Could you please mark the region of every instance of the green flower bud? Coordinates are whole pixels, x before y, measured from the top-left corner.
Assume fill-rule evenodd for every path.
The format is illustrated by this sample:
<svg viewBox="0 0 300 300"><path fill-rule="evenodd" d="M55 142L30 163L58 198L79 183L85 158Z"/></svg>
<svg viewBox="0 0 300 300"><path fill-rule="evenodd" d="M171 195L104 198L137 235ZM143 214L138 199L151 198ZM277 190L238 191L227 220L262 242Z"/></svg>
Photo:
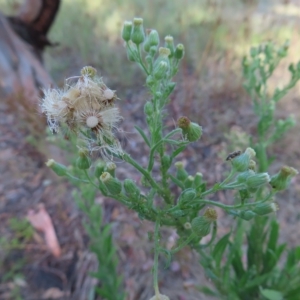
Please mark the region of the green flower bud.
<svg viewBox="0 0 300 300"><path fill-rule="evenodd" d="M99 178L105 170L106 168L106 163L104 161L100 160L96 163L95 169L95 173L94 173L96 178Z"/></svg>
<svg viewBox="0 0 300 300"><path fill-rule="evenodd" d="M248 221L254 218L257 214L254 212L250 210L245 210L240 212L238 213L240 214L238 214L240 218L241 218Z"/></svg>
<svg viewBox="0 0 300 300"><path fill-rule="evenodd" d="M133 26L131 21L125 21L123 27L122 31L122 35L123 41L124 39L127 43L130 40Z"/></svg>
<svg viewBox="0 0 300 300"><path fill-rule="evenodd" d="M144 106L144 113L148 116L152 116L154 111L154 108L152 102L148 101L147 101Z"/></svg>
<svg viewBox="0 0 300 300"><path fill-rule="evenodd" d="M249 168L250 160L256 156L255 151L251 148L247 148L245 152L242 154L236 157L231 160L233 168L238 172L243 172L248 170Z"/></svg>
<svg viewBox="0 0 300 300"><path fill-rule="evenodd" d="M279 208L277 203L271 202L273 203L263 203L256 206L253 210L256 214L262 216L271 213L276 212Z"/></svg>
<svg viewBox="0 0 300 300"><path fill-rule="evenodd" d="M251 176L255 175L255 172L251 170L247 170L247 171L242 172L236 177L236 181L239 183L246 183L247 178Z"/></svg>
<svg viewBox="0 0 300 300"><path fill-rule="evenodd" d="M115 177L115 173L116 167L115 163L111 162L108 162L106 166L106 171L111 174L112 177Z"/></svg>
<svg viewBox="0 0 300 300"><path fill-rule="evenodd" d="M140 191L139 189L133 180L129 179L125 179L123 184L125 192L130 196L136 197L140 195Z"/></svg>
<svg viewBox="0 0 300 300"><path fill-rule="evenodd" d="M131 50L129 47L126 47L126 49L127 57L129 61L134 62L135 60L135 56L136 58L137 52L135 48L134 50L131 46Z"/></svg>
<svg viewBox="0 0 300 300"><path fill-rule="evenodd" d="M183 58L184 54L184 48L183 44L178 44L176 47L174 54L174 57L179 60Z"/></svg>
<svg viewBox="0 0 300 300"><path fill-rule="evenodd" d="M50 159L46 162L46 166L50 168L59 176L65 176L67 172L67 167L63 165L58 163L55 160L51 159Z"/></svg>
<svg viewBox="0 0 300 300"><path fill-rule="evenodd" d="M186 213L182 210L177 210L172 212L171 211L172 216L174 216L176 218L180 218L186 215Z"/></svg>
<svg viewBox="0 0 300 300"><path fill-rule="evenodd" d="M134 18L133 23L133 28L131 36L131 40L134 44L138 45L144 42L145 38L145 35L143 27L143 19L141 18Z"/></svg>
<svg viewBox="0 0 300 300"><path fill-rule="evenodd" d="M175 166L177 170L176 174L176 178L181 181L184 182L185 180L188 176L188 174L184 168L184 166L182 162L177 162L176 161Z"/></svg>
<svg viewBox="0 0 300 300"><path fill-rule="evenodd" d="M180 117L177 122L179 128L181 128L184 136L188 141L192 142L196 141L201 138L202 132L202 127L199 125L190 121L187 117Z"/></svg>
<svg viewBox="0 0 300 300"><path fill-rule="evenodd" d="M268 173L260 173L249 176L246 180L246 184L248 188L252 189L252 188L256 189L270 182L270 177Z"/></svg>
<svg viewBox="0 0 300 300"><path fill-rule="evenodd" d="M146 41L144 45L144 49L146 52L150 52L150 55L153 57L156 52L159 45L159 36L157 31L153 29L149 32L149 33L147 37Z"/></svg>
<svg viewBox="0 0 300 300"><path fill-rule="evenodd" d="M194 177L190 175L189 175L184 182L184 187L187 188L191 188L193 186L194 182Z"/></svg>
<svg viewBox="0 0 300 300"><path fill-rule="evenodd" d="M170 300L169 297L166 296L166 295L158 294L160 295L155 295L148 300Z"/></svg>
<svg viewBox="0 0 300 300"><path fill-rule="evenodd" d="M155 66L153 74L155 79L158 80L162 80L160 79L166 78L169 70L169 66L167 62L163 61L161 61Z"/></svg>
<svg viewBox="0 0 300 300"><path fill-rule="evenodd" d="M151 87L152 86L155 84L155 81L153 77L151 76L153 75L149 75L146 80L146 82L147 86Z"/></svg>
<svg viewBox="0 0 300 300"><path fill-rule="evenodd" d="M168 94L171 94L175 87L176 87L176 83L174 82L169 82L167 85L167 86L166 90Z"/></svg>
<svg viewBox="0 0 300 300"><path fill-rule="evenodd" d="M192 227L192 230L197 236L202 237L203 237L209 234L211 229L211 222L207 221L207 220L205 217L201 216L200 217L194 218L191 223Z"/></svg>
<svg viewBox="0 0 300 300"><path fill-rule="evenodd" d="M174 40L172 36L169 35L165 37L165 47L169 49L170 50L170 54L169 57L172 57L173 56L175 51Z"/></svg>
<svg viewBox="0 0 300 300"><path fill-rule="evenodd" d="M155 30L151 30L147 38L148 39L147 42L149 43L150 47L153 46L158 46L160 42L159 35L157 31Z"/></svg>
<svg viewBox="0 0 300 300"><path fill-rule="evenodd" d="M186 205L190 204L192 200L194 200L196 196L196 191L194 189L190 188L185 190L184 190L179 197L178 203L180 207L184 207Z"/></svg>
<svg viewBox="0 0 300 300"><path fill-rule="evenodd" d="M298 173L298 171L291 167L285 166L283 167L282 167L280 171L276 174L271 177L270 185L277 191L281 191L287 188L290 182L291 178L297 175Z"/></svg>
<svg viewBox="0 0 300 300"><path fill-rule="evenodd" d="M100 177L100 179L106 187L109 192L113 195L117 195L121 193L122 189L122 185L120 181L117 179L111 176L111 174L107 172L104 172Z"/></svg>
<svg viewBox="0 0 300 300"><path fill-rule="evenodd" d="M91 164L91 159L86 155L88 155L87 152L88 151L82 150L79 151L79 156L76 161L76 164L77 168L84 170L86 170L90 168Z"/></svg>
<svg viewBox="0 0 300 300"><path fill-rule="evenodd" d="M144 51L148 53L150 50L150 44L146 41L143 45ZM151 60L151 62L150 59L146 57L146 60L148 64L151 63L152 59ZM147 57L149 57L152 58L150 56Z"/></svg>
<svg viewBox="0 0 300 300"><path fill-rule="evenodd" d="M217 215L216 211L212 208L208 208L205 212L203 216L200 216L193 219L191 223L193 233L200 237L203 237L209 234L211 229L211 224L217 219Z"/></svg>
<svg viewBox="0 0 300 300"><path fill-rule="evenodd" d="M162 161L161 162L163 170L168 170L171 166L172 161L170 156L169 155L165 155L162 157Z"/></svg>
<svg viewBox="0 0 300 300"><path fill-rule="evenodd" d="M159 99L162 97L162 93L160 91L156 91L158 92L155 92L155 96L158 100Z"/></svg>
<svg viewBox="0 0 300 300"><path fill-rule="evenodd" d="M151 29L146 29L146 38L143 45L144 51L148 53L150 51L150 47L151 47L149 42L149 38L148 38L151 31ZM149 63L147 58L146 57L146 61ZM150 57L150 58L152 61L151 57L152 56L147 56Z"/></svg>
<svg viewBox="0 0 300 300"><path fill-rule="evenodd" d="M152 57L154 57L157 51L158 47L159 46L152 46L151 45L150 50L149 52Z"/></svg>
<svg viewBox="0 0 300 300"><path fill-rule="evenodd" d="M168 48L160 47L159 50L159 55L156 60L154 64L154 71L157 67L158 69L158 65L162 62L165 62L167 65L169 71L170 65L169 57L170 53L170 50Z"/></svg>
<svg viewBox="0 0 300 300"><path fill-rule="evenodd" d="M97 72L98 71L94 68L90 66L87 66L81 69L81 75L83 76L87 76L91 78L94 78L96 76Z"/></svg>
<svg viewBox="0 0 300 300"><path fill-rule="evenodd" d="M200 186L203 182L203 177L202 173L199 172L198 171L194 177L194 187L196 188Z"/></svg>
<svg viewBox="0 0 300 300"><path fill-rule="evenodd" d="M245 200L251 198L251 191L248 190L250 189L243 189L239 190L240 197L243 204L244 199Z"/></svg>

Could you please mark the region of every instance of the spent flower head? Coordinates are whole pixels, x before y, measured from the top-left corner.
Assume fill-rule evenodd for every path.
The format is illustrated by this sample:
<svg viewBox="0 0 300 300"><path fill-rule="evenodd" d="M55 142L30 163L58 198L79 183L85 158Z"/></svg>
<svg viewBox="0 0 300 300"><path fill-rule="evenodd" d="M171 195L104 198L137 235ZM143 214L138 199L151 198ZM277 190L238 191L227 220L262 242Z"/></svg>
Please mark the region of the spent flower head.
<svg viewBox="0 0 300 300"><path fill-rule="evenodd" d="M45 90L41 105L42 111L47 117L48 123L51 130L57 132L61 129L67 129L68 132L77 136L79 146L90 151L100 151L104 157L111 153L121 154L122 150L119 142L115 137L114 132L118 129L118 125L121 119L118 108L114 105L117 98L116 92L107 87L100 77L97 76L97 71L91 67L84 67L81 72L81 76L67 79L63 90L53 89ZM75 79L75 83L69 84L72 79Z"/></svg>
<svg viewBox="0 0 300 300"><path fill-rule="evenodd" d="M281 169L278 173L272 176L271 179L270 183L274 190L279 191L281 191L287 188L290 182L292 177L296 176L298 173L298 171L292 167L285 166L281 168Z"/></svg>

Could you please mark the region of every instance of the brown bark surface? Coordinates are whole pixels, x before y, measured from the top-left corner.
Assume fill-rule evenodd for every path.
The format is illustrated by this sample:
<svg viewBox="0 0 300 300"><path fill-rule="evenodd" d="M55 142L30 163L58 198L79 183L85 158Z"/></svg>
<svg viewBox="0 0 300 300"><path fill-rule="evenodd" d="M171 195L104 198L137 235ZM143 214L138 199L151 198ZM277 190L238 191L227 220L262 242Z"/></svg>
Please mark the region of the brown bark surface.
<svg viewBox="0 0 300 300"><path fill-rule="evenodd" d="M4 16L0 12L0 97L12 99L24 99L28 105L36 104L40 95L41 89L46 88L54 84L50 76L43 66L41 57L44 47L51 44L47 38L47 34L52 24L58 9L60 1L42 0L26 0L21 6L17 15L13 17Z"/></svg>

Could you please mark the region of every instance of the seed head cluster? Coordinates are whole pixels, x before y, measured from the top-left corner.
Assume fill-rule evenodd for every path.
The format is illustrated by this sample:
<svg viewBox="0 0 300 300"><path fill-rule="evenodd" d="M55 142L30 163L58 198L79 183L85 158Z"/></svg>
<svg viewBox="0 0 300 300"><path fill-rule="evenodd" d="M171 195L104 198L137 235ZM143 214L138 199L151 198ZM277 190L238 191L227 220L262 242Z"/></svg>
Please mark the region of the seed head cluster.
<svg viewBox="0 0 300 300"><path fill-rule="evenodd" d="M122 150L119 142L113 134L118 129L118 125L121 118L119 110L115 105L117 98L116 92L108 88L101 79L96 74L96 70L91 67L84 67L81 72L81 76L67 79L63 90L53 89L45 90L41 105L42 111L47 117L48 123L52 132L57 132L61 129L67 129L68 133L77 135L78 147L87 149L91 152L98 151L105 157L112 153L121 154ZM75 83L69 84L74 79Z"/></svg>

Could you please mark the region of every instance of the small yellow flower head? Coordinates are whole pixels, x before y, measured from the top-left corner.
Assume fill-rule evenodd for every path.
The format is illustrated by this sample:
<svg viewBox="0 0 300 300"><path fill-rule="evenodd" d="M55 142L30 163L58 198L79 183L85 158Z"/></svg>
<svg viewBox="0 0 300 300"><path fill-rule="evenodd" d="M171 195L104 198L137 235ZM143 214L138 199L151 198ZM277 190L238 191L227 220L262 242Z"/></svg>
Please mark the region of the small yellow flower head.
<svg viewBox="0 0 300 300"><path fill-rule="evenodd" d="M174 40L172 36L169 35L165 37L165 47L169 49L170 51L170 57L172 57L173 56L175 51Z"/></svg>
<svg viewBox="0 0 300 300"><path fill-rule="evenodd" d="M184 222L184 227L186 230L190 230L192 227L191 223L190 222L186 222L185 224Z"/></svg>
<svg viewBox="0 0 300 300"><path fill-rule="evenodd" d="M216 210L213 208L207 208L206 211L205 211L203 216L206 217L207 220L211 222L216 221L218 217Z"/></svg>
<svg viewBox="0 0 300 300"><path fill-rule="evenodd" d="M170 49L165 47L160 47L159 50L159 54L161 57L168 58L168 57L171 53Z"/></svg>
<svg viewBox="0 0 300 300"><path fill-rule="evenodd" d="M90 66L88 66L84 67L81 71L81 75L91 77L91 78L95 77L96 73L97 75L97 70L94 68Z"/></svg>
<svg viewBox="0 0 300 300"><path fill-rule="evenodd" d="M71 133L77 135L78 146L86 148L90 151L100 151L105 158L112 153L122 154L122 150L119 141L115 138L114 133L118 129L118 125L121 119L118 108L115 107L116 93L105 85L101 78L97 76L97 71L93 68L88 66L81 69L81 76L72 78L76 79L75 83L69 84L71 78L67 80L63 90L52 89L44 91L44 97L41 104L42 111L47 117L48 123L51 130L57 132L64 127Z"/></svg>

